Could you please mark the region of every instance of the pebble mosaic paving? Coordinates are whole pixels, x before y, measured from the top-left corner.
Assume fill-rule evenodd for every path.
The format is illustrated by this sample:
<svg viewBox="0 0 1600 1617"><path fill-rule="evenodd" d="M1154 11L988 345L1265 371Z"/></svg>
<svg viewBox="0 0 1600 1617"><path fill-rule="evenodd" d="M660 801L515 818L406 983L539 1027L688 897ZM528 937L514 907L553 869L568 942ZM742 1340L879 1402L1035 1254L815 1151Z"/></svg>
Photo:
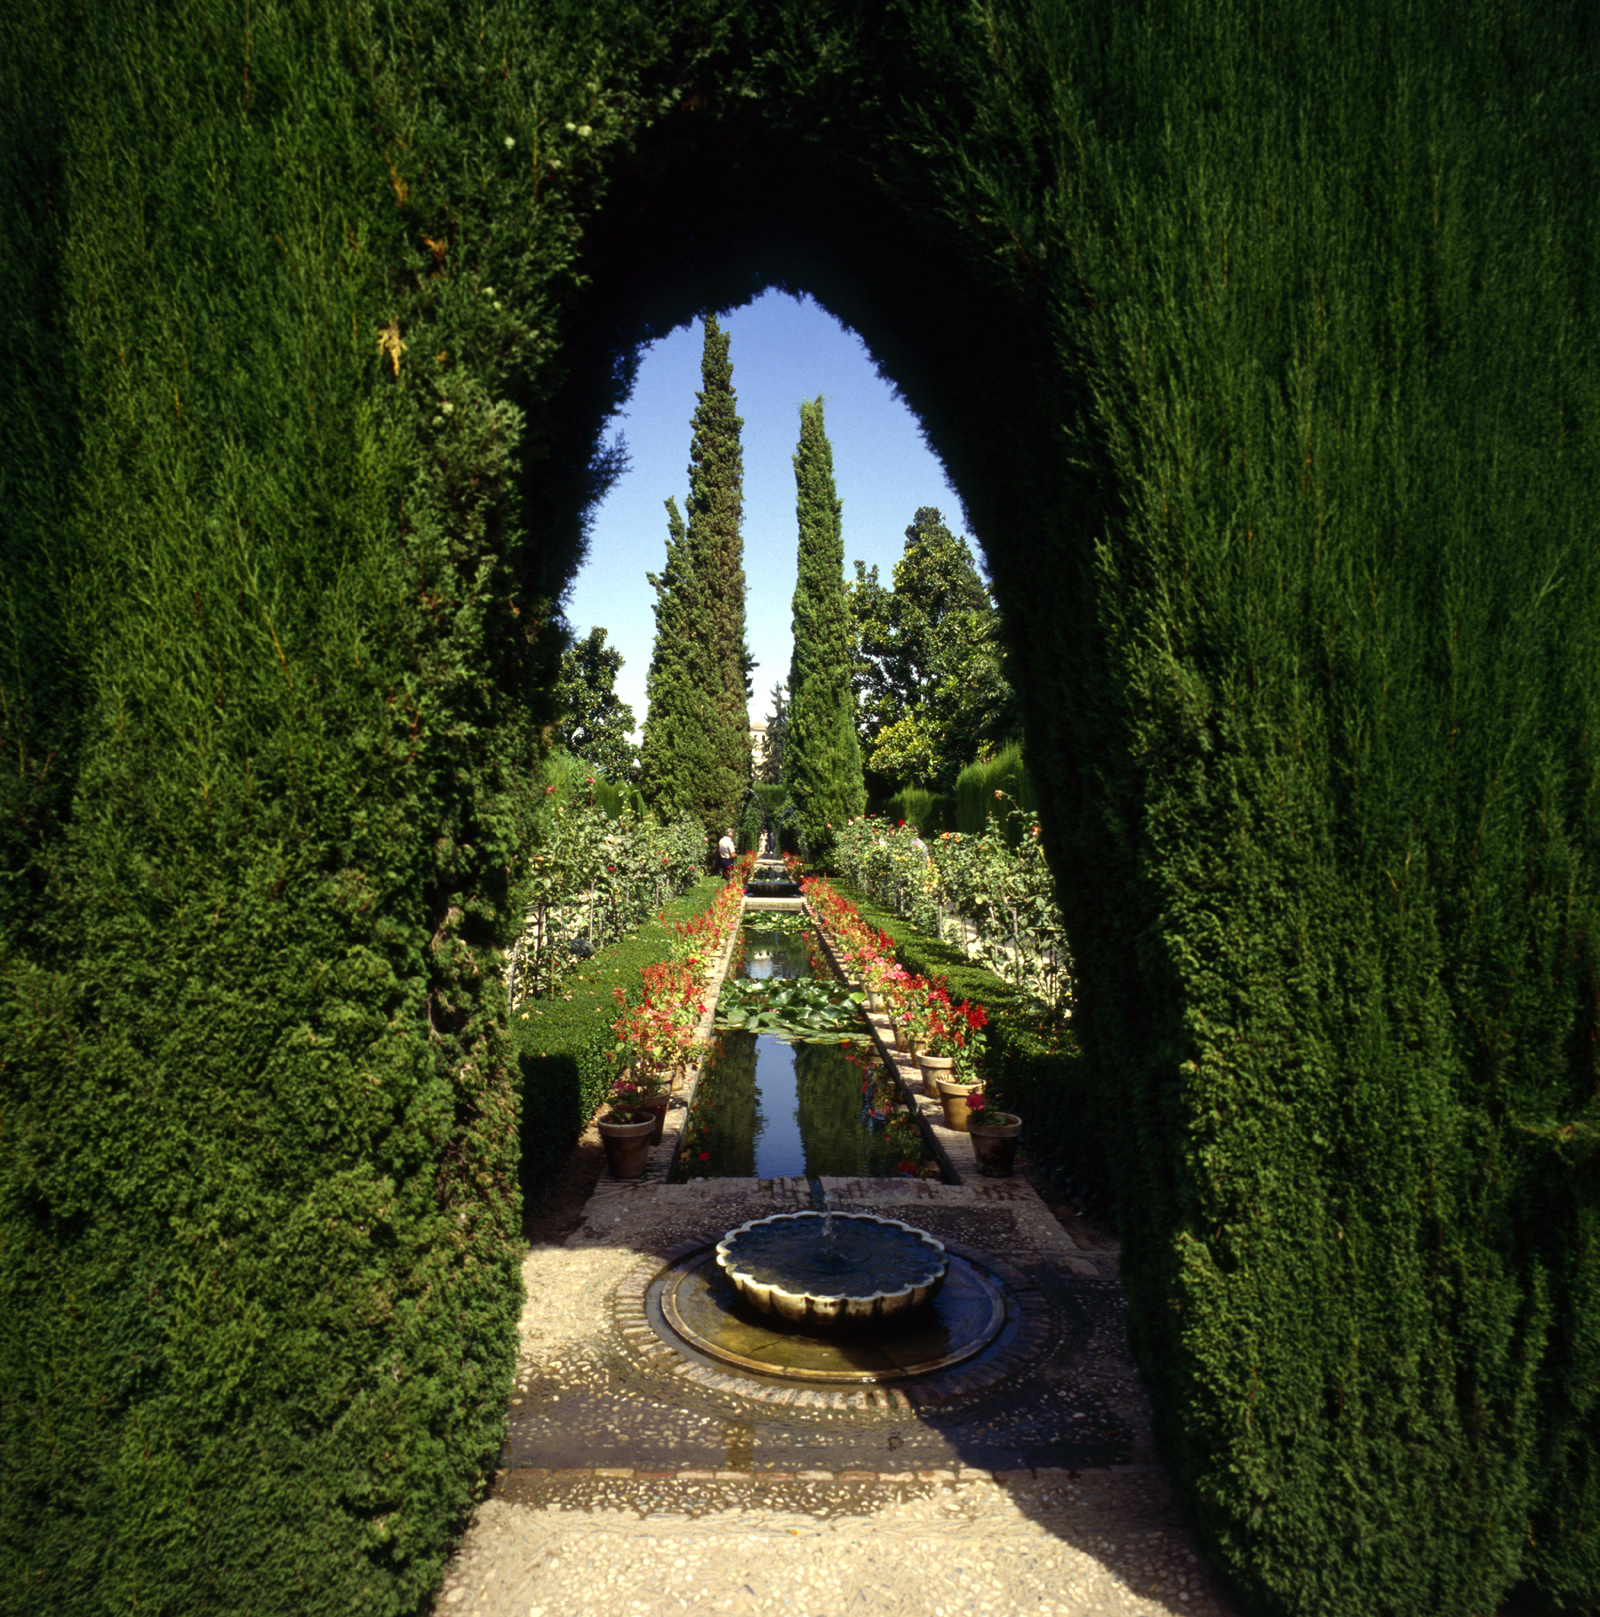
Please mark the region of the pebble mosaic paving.
<svg viewBox="0 0 1600 1617"><path fill-rule="evenodd" d="M529 1254L521 1365L499 1474L444 1578L435 1610L470 1617L587 1617L590 1613L765 1612L810 1617L876 1612L922 1617L1037 1612L1049 1617L1188 1613L1228 1617L1229 1609L1184 1532L1151 1445L1148 1407L1129 1359L1113 1250L1078 1245L1022 1179L945 1186L924 1181L822 1180L829 1206L905 1219L982 1261L1012 1295L1016 1318L989 1358L897 1388L781 1388L672 1349L646 1318L648 1283L680 1253L749 1218L810 1205L806 1181L706 1181L644 1188L601 1181L582 1226L564 1244Z"/></svg>

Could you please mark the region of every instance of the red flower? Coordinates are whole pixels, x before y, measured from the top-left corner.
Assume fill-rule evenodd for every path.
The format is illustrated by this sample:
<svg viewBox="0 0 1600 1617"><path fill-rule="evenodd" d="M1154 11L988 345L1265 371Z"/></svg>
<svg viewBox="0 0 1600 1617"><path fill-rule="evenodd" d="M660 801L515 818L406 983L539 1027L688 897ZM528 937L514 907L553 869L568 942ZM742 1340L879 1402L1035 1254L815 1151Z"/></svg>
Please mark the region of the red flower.
<svg viewBox="0 0 1600 1617"><path fill-rule="evenodd" d="M703 1162L709 1160L710 1153L707 1151L702 1151L699 1155L699 1160Z"/></svg>

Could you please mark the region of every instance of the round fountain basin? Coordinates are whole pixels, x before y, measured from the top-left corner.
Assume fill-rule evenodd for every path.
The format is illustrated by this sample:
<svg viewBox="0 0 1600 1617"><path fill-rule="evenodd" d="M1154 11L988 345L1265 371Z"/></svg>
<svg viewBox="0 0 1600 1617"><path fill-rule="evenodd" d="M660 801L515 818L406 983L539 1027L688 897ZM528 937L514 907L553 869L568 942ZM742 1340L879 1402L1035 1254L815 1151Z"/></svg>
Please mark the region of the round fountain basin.
<svg viewBox="0 0 1600 1617"><path fill-rule="evenodd" d="M803 1211L752 1221L727 1232L716 1247L716 1260L740 1295L758 1311L810 1330L852 1329L899 1319L936 1297L948 1270L948 1254L940 1241L900 1221L866 1214L836 1214L829 1215Z"/></svg>

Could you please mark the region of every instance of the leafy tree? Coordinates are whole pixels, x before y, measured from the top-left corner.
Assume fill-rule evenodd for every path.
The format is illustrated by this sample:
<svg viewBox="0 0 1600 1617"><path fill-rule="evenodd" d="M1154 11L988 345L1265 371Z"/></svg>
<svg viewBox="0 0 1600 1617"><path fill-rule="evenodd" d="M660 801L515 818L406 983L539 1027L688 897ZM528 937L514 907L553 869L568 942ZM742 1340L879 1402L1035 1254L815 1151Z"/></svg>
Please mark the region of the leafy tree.
<svg viewBox="0 0 1600 1617"><path fill-rule="evenodd" d="M773 687L771 694L772 708L768 716L764 754L758 778L762 784L777 785L783 780L783 764L787 743L789 712L786 684L780 680Z"/></svg>
<svg viewBox="0 0 1600 1617"><path fill-rule="evenodd" d="M789 685L790 706L781 775L799 812L802 831L813 855L825 859L832 842L832 827L864 812L866 801L851 679L855 634L842 574L841 504L834 489L831 446L825 432L823 400L819 398L800 404L801 432L794 463L797 488L798 550L797 583L793 598L793 647Z"/></svg>
<svg viewBox="0 0 1600 1617"><path fill-rule="evenodd" d="M657 595L653 607L657 629L646 687L647 708L640 754L641 786L650 805L665 821L691 812L695 799L695 779L703 764L699 743L703 738L697 726L700 679L693 628L697 615L694 577L685 527L674 497L666 500L669 533L665 566L661 574L646 574Z"/></svg>
<svg viewBox="0 0 1600 1617"><path fill-rule="evenodd" d="M597 626L562 655L556 695L563 714L559 727L560 738L570 752L611 782L624 782L633 778L638 768L639 748L629 739L635 723L633 709L616 694L615 681L624 661L619 649L606 645L608 630Z"/></svg>
<svg viewBox="0 0 1600 1617"><path fill-rule="evenodd" d="M868 767L887 785L917 785L949 793L961 769L1021 734L1017 698L1007 679L999 615L965 541L949 533L938 508L919 508L906 531L906 547L894 568L892 589L883 589L876 569L857 561L849 597L859 641L854 687L859 707L859 732Z"/></svg>

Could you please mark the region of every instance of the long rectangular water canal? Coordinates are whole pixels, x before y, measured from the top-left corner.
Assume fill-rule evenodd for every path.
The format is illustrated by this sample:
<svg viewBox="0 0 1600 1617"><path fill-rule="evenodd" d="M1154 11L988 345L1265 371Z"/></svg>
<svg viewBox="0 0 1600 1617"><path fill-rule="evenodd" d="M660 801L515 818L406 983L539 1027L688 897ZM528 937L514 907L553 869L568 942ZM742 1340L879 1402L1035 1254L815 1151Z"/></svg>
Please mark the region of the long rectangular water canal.
<svg viewBox="0 0 1600 1617"><path fill-rule="evenodd" d="M929 1159L920 1134L903 1109L896 1124L896 1089L872 1041L864 1016L855 1016L842 1036L785 1039L766 1032L723 1030L697 1084L679 1158L678 1178L890 1177L920 1172ZM810 958L799 916L747 915L732 978L754 981L837 984L832 970L822 958Z"/></svg>

